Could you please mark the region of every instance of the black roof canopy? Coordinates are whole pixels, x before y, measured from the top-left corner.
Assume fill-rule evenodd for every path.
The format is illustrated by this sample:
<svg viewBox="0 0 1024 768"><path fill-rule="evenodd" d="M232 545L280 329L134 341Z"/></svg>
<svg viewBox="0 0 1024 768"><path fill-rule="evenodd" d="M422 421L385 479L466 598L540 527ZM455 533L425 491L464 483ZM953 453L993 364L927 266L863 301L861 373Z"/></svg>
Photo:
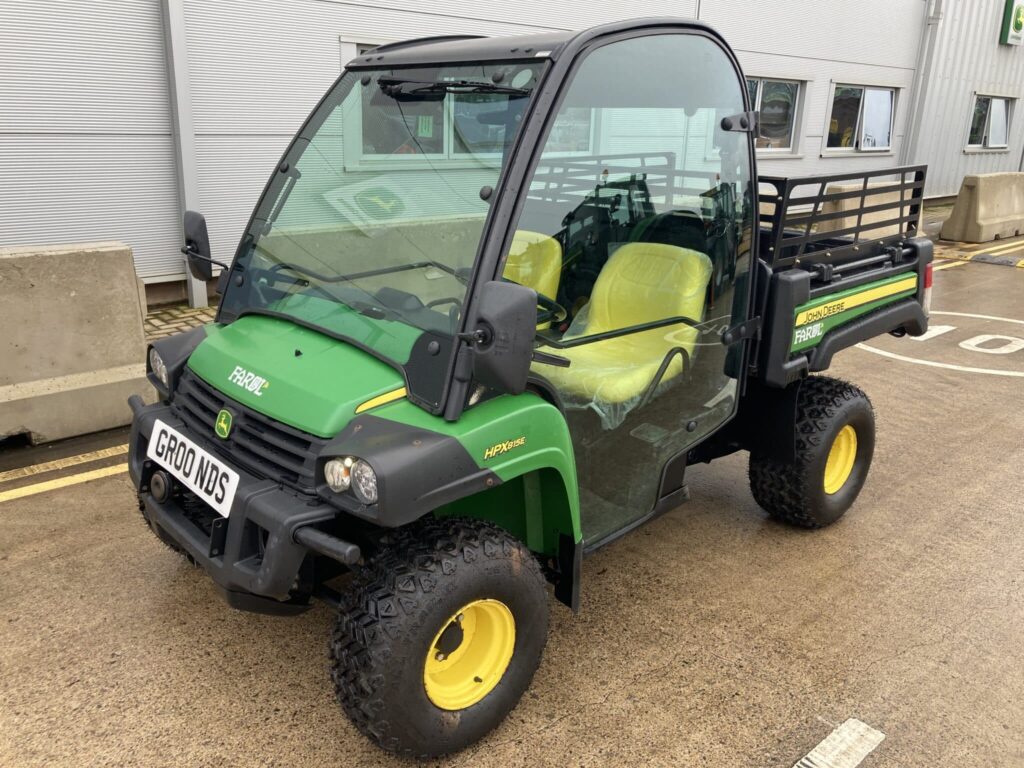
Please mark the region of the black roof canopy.
<svg viewBox="0 0 1024 768"><path fill-rule="evenodd" d="M355 58L347 66L348 70L424 64L465 63L540 58L557 59L560 52L572 41L582 43L597 36L636 29L657 28L666 29L694 28L715 33L712 28L696 20L679 18L641 18L602 25L578 31L563 31L499 37L457 36L459 35L421 38L381 45Z"/></svg>

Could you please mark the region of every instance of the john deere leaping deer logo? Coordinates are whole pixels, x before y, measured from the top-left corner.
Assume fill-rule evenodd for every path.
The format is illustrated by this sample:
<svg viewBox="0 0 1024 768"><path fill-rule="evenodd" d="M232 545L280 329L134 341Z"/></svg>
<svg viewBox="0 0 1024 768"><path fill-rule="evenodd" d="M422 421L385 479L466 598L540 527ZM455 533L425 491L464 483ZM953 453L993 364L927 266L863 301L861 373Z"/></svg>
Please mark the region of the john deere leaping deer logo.
<svg viewBox="0 0 1024 768"><path fill-rule="evenodd" d="M227 439L231 430L233 422L232 414L227 409L221 409L218 414L216 419L214 428L216 435L222 439Z"/></svg>
<svg viewBox="0 0 1024 768"><path fill-rule="evenodd" d="M361 191L353 197L362 212L371 218L378 219L388 219L400 215L404 210L404 205L401 199L391 190L384 187L375 187Z"/></svg>

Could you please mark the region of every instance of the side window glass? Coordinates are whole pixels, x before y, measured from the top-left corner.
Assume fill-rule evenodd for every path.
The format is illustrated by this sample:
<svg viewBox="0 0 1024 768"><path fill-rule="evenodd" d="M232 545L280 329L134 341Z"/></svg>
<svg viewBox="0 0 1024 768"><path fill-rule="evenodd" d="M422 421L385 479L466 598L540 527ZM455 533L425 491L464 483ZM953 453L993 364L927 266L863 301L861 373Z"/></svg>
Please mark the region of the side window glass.
<svg viewBox="0 0 1024 768"><path fill-rule="evenodd" d="M573 77L546 140L504 263L504 277L529 286L565 309L565 321L552 320L550 311L539 318L538 335L547 352L570 360L568 368L536 363L533 370L559 389L578 449L596 450L602 444L649 464L627 491L602 488L601 472L588 479L588 468L608 465L579 458L581 494L593 493L607 500L608 509L646 511L653 502L659 465L726 419L734 405L735 375L728 348L721 343L721 332L745 317L751 219L750 139L746 133L722 130L722 118L743 112L746 87L726 53L703 35L676 34L641 37L606 45L588 54Z"/></svg>

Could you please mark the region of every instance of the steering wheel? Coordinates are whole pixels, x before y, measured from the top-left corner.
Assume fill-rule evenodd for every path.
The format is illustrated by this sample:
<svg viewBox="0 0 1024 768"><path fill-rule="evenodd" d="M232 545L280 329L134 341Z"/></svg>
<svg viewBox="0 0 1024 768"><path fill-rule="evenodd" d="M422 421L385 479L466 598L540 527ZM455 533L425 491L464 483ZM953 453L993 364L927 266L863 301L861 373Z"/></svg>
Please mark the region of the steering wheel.
<svg viewBox="0 0 1024 768"><path fill-rule="evenodd" d="M541 309L537 316L538 325L550 322L556 324L562 323L568 316L568 311L554 300L547 296L538 292L537 295L537 301L538 305Z"/></svg>

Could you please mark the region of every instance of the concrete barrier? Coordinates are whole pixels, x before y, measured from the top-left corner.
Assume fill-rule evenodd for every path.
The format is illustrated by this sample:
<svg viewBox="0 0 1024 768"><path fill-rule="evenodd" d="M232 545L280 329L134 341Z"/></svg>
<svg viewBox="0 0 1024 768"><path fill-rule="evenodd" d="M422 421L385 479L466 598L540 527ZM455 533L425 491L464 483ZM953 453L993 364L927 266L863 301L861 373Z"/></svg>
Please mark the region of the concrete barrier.
<svg viewBox="0 0 1024 768"><path fill-rule="evenodd" d="M1024 232L1024 173L1008 172L965 176L960 189L950 217L943 226L940 233L941 239L963 242L988 242L998 238L1013 237Z"/></svg>
<svg viewBox="0 0 1024 768"><path fill-rule="evenodd" d="M145 377L144 307L141 303L130 246L113 241L64 246L0 248L0 438L27 433L34 444L128 424L132 418L125 399L136 392L151 402L156 395Z"/></svg>
<svg viewBox="0 0 1024 768"><path fill-rule="evenodd" d="M822 212L827 214L842 211L849 211L851 215L820 222L816 231L832 231L850 228L857 226L857 210L863 207L898 203L902 198L909 203L913 194L913 189L894 192L867 194L863 200L858 196L827 202L822 206ZM893 225L882 227L870 227L876 223L893 219L901 215L900 208L895 208L866 214L862 217L861 226L865 228L861 239L872 239L900 233L905 230L906 226ZM832 184L827 187L826 194L853 192L863 189L863 182L847 184ZM891 186L899 182L893 181L868 183L868 188ZM920 215L915 225L917 232L920 228ZM909 215L909 209L905 209L904 213Z"/></svg>

